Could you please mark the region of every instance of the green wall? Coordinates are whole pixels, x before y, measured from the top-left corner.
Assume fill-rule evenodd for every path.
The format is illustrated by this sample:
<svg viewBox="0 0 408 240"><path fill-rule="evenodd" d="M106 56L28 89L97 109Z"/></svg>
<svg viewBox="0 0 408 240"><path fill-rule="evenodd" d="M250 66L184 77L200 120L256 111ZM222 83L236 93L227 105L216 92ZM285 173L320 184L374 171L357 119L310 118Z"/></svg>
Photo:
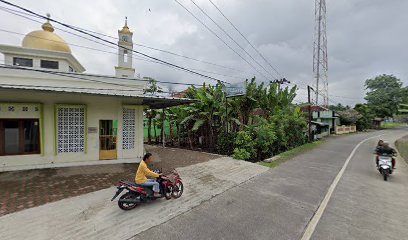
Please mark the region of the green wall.
<svg viewBox="0 0 408 240"><path fill-rule="evenodd" d="M148 138L148 119L144 119L144 138L146 142ZM170 135L170 126L169 121L166 120L164 123L164 125L165 135L168 136ZM161 126L156 125L156 135L159 137L161 134ZM152 122L151 131L151 135L153 141L154 139L154 129L153 124ZM173 128L173 132L175 135L175 125Z"/></svg>

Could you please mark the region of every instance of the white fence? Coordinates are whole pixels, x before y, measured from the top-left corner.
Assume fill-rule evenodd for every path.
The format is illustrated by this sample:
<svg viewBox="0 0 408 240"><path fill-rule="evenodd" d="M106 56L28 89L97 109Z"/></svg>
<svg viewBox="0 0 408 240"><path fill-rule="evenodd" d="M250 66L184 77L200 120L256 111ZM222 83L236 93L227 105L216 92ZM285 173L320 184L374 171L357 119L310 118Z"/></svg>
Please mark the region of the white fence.
<svg viewBox="0 0 408 240"><path fill-rule="evenodd" d="M356 132L356 126L348 126L342 125L344 126L336 126L335 129L335 133L340 135L341 134L351 133Z"/></svg>

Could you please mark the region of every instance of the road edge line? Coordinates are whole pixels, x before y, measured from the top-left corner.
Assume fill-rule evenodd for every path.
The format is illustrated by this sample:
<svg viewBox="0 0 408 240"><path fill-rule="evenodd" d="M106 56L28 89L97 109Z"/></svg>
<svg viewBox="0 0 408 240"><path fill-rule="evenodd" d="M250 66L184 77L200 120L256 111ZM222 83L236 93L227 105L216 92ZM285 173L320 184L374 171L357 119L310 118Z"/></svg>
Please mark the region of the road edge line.
<svg viewBox="0 0 408 240"><path fill-rule="evenodd" d="M320 219L324 212L338 183L343 175L351 159L354 155L358 148L365 142L371 139L376 138L386 134L382 134L374 136L365 139L359 142L354 148L346 160L343 166L335 178L333 182L330 186L323 200L320 204L317 210L313 216L310 220L305 230L301 239L302 240L310 240L311 237L314 232L316 227L320 220Z"/></svg>

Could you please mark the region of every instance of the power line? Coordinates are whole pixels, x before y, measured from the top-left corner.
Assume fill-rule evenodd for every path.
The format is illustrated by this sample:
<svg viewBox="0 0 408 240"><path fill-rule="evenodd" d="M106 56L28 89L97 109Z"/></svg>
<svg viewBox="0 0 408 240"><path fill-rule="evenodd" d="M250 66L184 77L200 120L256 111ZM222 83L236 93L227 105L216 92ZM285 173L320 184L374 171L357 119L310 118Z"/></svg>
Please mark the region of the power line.
<svg viewBox="0 0 408 240"><path fill-rule="evenodd" d="M124 80L131 81L138 81L147 82L151 81L147 79L131 78L117 77L111 76L93 75L87 74L87 75L79 73L71 72L61 72L41 69L27 68L22 67L18 66L4 64L0 64L0 68L15 69L28 71L39 72L57 75L84 80L95 82L108 84L113 85L129 87L130 87L135 85L127 85L108 82L97 80L86 78L84 77L90 77L114 79ZM178 85L193 86L202 86L201 84L183 83L175 82L159 81L155 81L159 83L170 84Z"/></svg>
<svg viewBox="0 0 408 240"><path fill-rule="evenodd" d="M200 23L208 30L214 35L230 49L236 54L250 66L256 71L260 74L266 79L268 79L268 77L267 77L256 68L249 62L244 58L234 49L227 43L216 33L211 29L203 22L198 18L189 10L182 4L177 0L173 0L177 3L184 9ZM4 1L2 0L0 0L0 1Z"/></svg>
<svg viewBox="0 0 408 240"><path fill-rule="evenodd" d="M43 24L43 22L41 22L35 19L25 16L24 15L33 16L32 14L27 14L29 13L22 12L8 8L4 7L0 7L0 10L4 11L17 16L27 19L31 21L36 22L40 24ZM110 45L108 45L101 42L98 42L94 40L78 34L71 32L61 28L55 27L54 28L66 33L76 36L89 41L100 44L101 45L106 46L110 48L114 48ZM41 17L35 16L36 18L40 18ZM21 14L25 14L23 15Z"/></svg>
<svg viewBox="0 0 408 240"><path fill-rule="evenodd" d="M176 68L187 72L193 74L197 75L201 77L221 82L223 82L222 80L194 71L178 65L171 63L138 51L122 46L118 44L95 35L90 33L89 32L78 29L72 26L42 15L20 6L9 2L4 0L0 0L0 2L4 2L3 3L14 7L35 15L44 19L50 21L57 23L63 26L73 30L92 37L112 45L120 47L127 50L151 59L167 64Z"/></svg>
<svg viewBox="0 0 408 240"><path fill-rule="evenodd" d="M152 47L143 44L137 43L133 43L133 45L161 52L175 56L187 59L194 61L199 62L218 67L235 71L237 72L248 73L247 71L244 71L236 68L225 66L218 64L187 56L176 53L170 51ZM0 7L0 10L2 10L9 13L41 24L43 23L39 21L28 17L27 16L29 16L39 18L39 17L28 13L8 8L4 7ZM118 40L118 38L106 34L100 33L75 26L75 28L76 28L96 34L103 36L108 37L115 40ZM71 32L65 30L57 27L54 28L62 31L90 41L95 42L95 41L90 39ZM105 46L112 47L112 46L104 44L98 42L98 44L101 44Z"/></svg>
<svg viewBox="0 0 408 240"><path fill-rule="evenodd" d="M83 80L93 82L101 83L118 86L125 87L132 87L136 85L123 84L108 82L93 79L85 78L88 77L106 78L113 79L126 80L148 82L150 81L146 79L138 79L134 78L134 79L119 77L110 76L92 75L88 75L72 72L60 72L47 70L39 69L26 68L18 66L4 64L0 64L0 68L9 69L13 69L29 71L45 73L65 77ZM194 86L201 87L201 84L183 83L159 81L156 82L161 83L179 85ZM127 90L121 89L106 89L90 88L89 89L106 90L131 91L136 91L131 89ZM330 95L332 96L350 99L358 99L345 96ZM301 87L295 86L299 89L305 90ZM226 88L233 88L235 87L230 87L226 86ZM337 104L336 102L328 100L331 102ZM13 84L5 84L11 86ZM36 86L34 85L26 85L29 86ZM47 86L40 86L43 87L49 87ZM60 86L55 88L61 88ZM84 88L85 90L89 88ZM320 95L322 93L317 93ZM71 88L73 87L68 87Z"/></svg>
<svg viewBox="0 0 408 240"><path fill-rule="evenodd" d="M116 48L110 45L105 44L100 42L94 41L96 40L90 39L88 38L71 32L66 30L55 27L55 28L67 33L71 34L76 36L87 40L95 43L100 44L107 47L116 49ZM24 18L37 22L41 24L41 22L30 18L25 16L20 15L15 13L4 10L5 11L15 15L17 15ZM163 63L158 61L148 60L145 59L145 61L147 61L160 64L165 65L169 67L173 67L174 66L167 65ZM5 8L11 11L15 11L16 10L11 10L7 8ZM32 14L27 14L26 12L26 15L28 15L32 16ZM132 56L133 59L136 56ZM226 83L226 82L221 81L221 82ZM0 7L0 8L4 8L5 7ZM119 44L118 46L120 47ZM138 59L141 60L143 59ZM177 69L180 70L182 69ZM37 15L36 17L38 17Z"/></svg>
<svg viewBox="0 0 408 240"><path fill-rule="evenodd" d="M214 3L212 0L209 0L210 2L220 13L233 27L248 43L261 57L279 76L281 78L283 78L283 76L278 72L276 68L272 66L272 65L253 45L242 33L226 16Z"/></svg>
<svg viewBox="0 0 408 240"><path fill-rule="evenodd" d="M259 66L267 73L273 77L273 78L277 78L274 76L268 71L257 61L251 55L229 34L212 18L199 6L193 1L195 0L190 0L198 9L214 23L224 34L228 36L229 40L230 39L241 49Z"/></svg>
<svg viewBox="0 0 408 240"><path fill-rule="evenodd" d="M70 46L72 46L86 49L96 51L112 54L116 55L120 55L116 52L111 52L100 49L84 46L67 42ZM242 79L245 77L233 76L219 73L200 69L190 68L192 70L209 73L222 76L227 77L238 79ZM150 62L161 64L165 66L170 67L170 66L161 63L153 60L135 56L132 56L133 59ZM0 27L0 31L3 32L24 36L27 34L25 34L16 32L8 30L2 29ZM41 39L46 41L55 42L60 42L58 41L44 38L36 36L29 36L31 37Z"/></svg>
<svg viewBox="0 0 408 240"><path fill-rule="evenodd" d="M114 79L132 81L150 82L151 81L147 79L133 78L129 78L109 76L98 75L84 74L72 72L64 72L54 71L42 69L27 68L19 66L10 65L4 64L0 64L0 68L11 69L23 70L28 71L38 72L50 74L57 75L65 77L72 78L89 81L94 82L102 83L106 84L119 86L126 87L132 87L136 85L131 85L125 84L115 83L92 79L85 77L90 77L110 79ZM155 80L156 82L166 84L180 85L189 86L194 86L201 87L202 85L203 84L184 83L163 81ZM224 86L227 88L236 88L234 87Z"/></svg>

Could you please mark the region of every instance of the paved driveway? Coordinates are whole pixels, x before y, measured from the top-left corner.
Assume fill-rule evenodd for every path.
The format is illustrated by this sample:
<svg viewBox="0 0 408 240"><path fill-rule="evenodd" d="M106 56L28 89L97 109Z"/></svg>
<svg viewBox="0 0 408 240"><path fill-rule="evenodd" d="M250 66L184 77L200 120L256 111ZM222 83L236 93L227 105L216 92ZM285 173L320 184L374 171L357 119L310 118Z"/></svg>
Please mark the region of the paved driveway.
<svg viewBox="0 0 408 240"><path fill-rule="evenodd" d="M108 188L122 179L133 179L138 166L137 162L130 164L112 164L87 166L69 167L49 169L40 169L0 173L0 216L49 203L103 189ZM178 167L188 166L220 157L213 154L182 149L163 148L155 146L150 146L146 145L146 150L154 154L155 160L155 167L162 168L164 171Z"/></svg>

